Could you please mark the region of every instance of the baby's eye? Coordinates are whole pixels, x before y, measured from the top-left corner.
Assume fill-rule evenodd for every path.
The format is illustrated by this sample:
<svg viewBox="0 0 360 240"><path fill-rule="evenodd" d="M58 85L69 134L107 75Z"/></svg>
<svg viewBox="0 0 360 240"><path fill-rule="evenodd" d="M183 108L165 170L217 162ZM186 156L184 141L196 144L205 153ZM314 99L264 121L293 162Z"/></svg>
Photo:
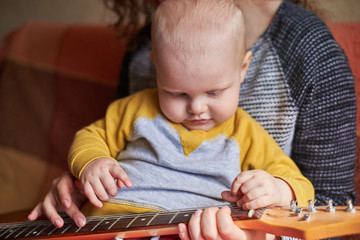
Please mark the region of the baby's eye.
<svg viewBox="0 0 360 240"><path fill-rule="evenodd" d="M207 92L208 95L214 96L218 96L223 92L219 90L217 91L215 91Z"/></svg>
<svg viewBox="0 0 360 240"><path fill-rule="evenodd" d="M172 96L177 97L182 97L186 96L186 93L177 92L174 92L170 93Z"/></svg>

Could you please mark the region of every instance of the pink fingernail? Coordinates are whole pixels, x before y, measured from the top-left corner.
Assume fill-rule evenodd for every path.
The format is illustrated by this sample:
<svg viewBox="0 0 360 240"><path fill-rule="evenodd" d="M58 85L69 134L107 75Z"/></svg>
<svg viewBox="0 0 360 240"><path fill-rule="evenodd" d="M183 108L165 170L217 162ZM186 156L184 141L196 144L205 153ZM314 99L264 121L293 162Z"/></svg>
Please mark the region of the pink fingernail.
<svg viewBox="0 0 360 240"><path fill-rule="evenodd" d="M78 226L83 227L85 224L85 220L81 218L78 218L77 221Z"/></svg>
<svg viewBox="0 0 360 240"><path fill-rule="evenodd" d="M70 202L68 200L64 200L63 203L63 205L67 208L71 207L70 206Z"/></svg>
<svg viewBox="0 0 360 240"><path fill-rule="evenodd" d="M55 226L59 228L61 227L61 221L58 219L57 218L54 222Z"/></svg>
<svg viewBox="0 0 360 240"><path fill-rule="evenodd" d="M178 228L179 233L183 233L184 231L184 227L180 224L179 223Z"/></svg>
<svg viewBox="0 0 360 240"><path fill-rule="evenodd" d="M197 212L194 213L195 216L200 216L202 211L202 210L199 209L195 211Z"/></svg>

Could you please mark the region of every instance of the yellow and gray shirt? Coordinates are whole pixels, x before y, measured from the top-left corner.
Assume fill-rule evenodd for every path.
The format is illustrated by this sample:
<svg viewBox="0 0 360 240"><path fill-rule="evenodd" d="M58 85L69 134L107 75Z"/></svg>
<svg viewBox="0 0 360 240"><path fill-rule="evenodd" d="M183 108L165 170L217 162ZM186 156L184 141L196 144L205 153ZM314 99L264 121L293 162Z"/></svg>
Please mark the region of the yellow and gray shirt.
<svg viewBox="0 0 360 240"><path fill-rule="evenodd" d="M153 89L143 91L116 101L110 105L104 118L79 131L76 135L69 154L69 164L72 174L79 178L86 165L97 158L104 157L116 159L133 182L133 187L129 189L124 187L111 202L133 207L131 211L137 208L164 210L203 207L225 204L220 195L222 191L230 189L232 182L240 172L252 169L262 169L274 176L282 179L290 185L301 205L314 198L314 191L311 183L300 172L296 165L281 149L265 130L243 110L239 108L232 118L208 131L196 130L188 130L180 124L176 124L170 121L162 114L159 106L157 90Z"/></svg>

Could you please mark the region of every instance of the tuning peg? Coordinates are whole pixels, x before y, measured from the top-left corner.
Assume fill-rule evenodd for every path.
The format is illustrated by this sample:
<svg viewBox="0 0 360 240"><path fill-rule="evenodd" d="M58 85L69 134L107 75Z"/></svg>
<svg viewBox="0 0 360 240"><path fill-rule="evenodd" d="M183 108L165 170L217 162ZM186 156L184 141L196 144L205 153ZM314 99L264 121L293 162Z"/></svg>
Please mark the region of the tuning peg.
<svg viewBox="0 0 360 240"><path fill-rule="evenodd" d="M296 212L298 208L297 204L297 200L291 200L290 205L290 209L292 212Z"/></svg>
<svg viewBox="0 0 360 240"><path fill-rule="evenodd" d="M308 201L308 206L307 211L310 212L316 212L317 210L315 206L316 199L315 201L311 200Z"/></svg>
<svg viewBox="0 0 360 240"><path fill-rule="evenodd" d="M308 221L310 221L311 216L310 212L309 214L304 214L303 219L303 220Z"/></svg>
<svg viewBox="0 0 360 240"><path fill-rule="evenodd" d="M336 210L334 206L333 205L333 201L334 200L330 199L326 201L328 205L327 206L326 211L329 212L335 212Z"/></svg>
<svg viewBox="0 0 360 240"><path fill-rule="evenodd" d="M356 208L353 206L352 201L353 200L349 199L345 202L347 203L347 208L344 210L347 212L356 212Z"/></svg>
<svg viewBox="0 0 360 240"><path fill-rule="evenodd" d="M303 209L301 208L297 208L295 212L299 218L300 216L301 218L301 216Z"/></svg>

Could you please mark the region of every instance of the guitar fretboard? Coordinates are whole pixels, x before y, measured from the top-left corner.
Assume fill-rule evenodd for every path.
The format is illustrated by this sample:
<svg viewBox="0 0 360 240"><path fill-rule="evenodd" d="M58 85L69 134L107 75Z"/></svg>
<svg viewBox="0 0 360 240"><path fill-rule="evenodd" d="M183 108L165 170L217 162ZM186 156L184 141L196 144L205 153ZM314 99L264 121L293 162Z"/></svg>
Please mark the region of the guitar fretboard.
<svg viewBox="0 0 360 240"><path fill-rule="evenodd" d="M189 210L184 210L164 212L151 212L140 214L134 214L112 215L92 217L88 217L86 226L79 228L71 219L67 218L64 219L64 226L58 229L49 220L9 224L0 224L0 239L12 239L35 238L51 238L73 234L94 234L106 232L117 232L133 230L141 228L151 227L163 225L173 225L181 223L187 223L190 219L191 215L197 210L194 209L187 209ZM264 210L257 210L255 216L248 216L248 212L234 206L231 206L232 216L236 220L254 218L260 218Z"/></svg>

